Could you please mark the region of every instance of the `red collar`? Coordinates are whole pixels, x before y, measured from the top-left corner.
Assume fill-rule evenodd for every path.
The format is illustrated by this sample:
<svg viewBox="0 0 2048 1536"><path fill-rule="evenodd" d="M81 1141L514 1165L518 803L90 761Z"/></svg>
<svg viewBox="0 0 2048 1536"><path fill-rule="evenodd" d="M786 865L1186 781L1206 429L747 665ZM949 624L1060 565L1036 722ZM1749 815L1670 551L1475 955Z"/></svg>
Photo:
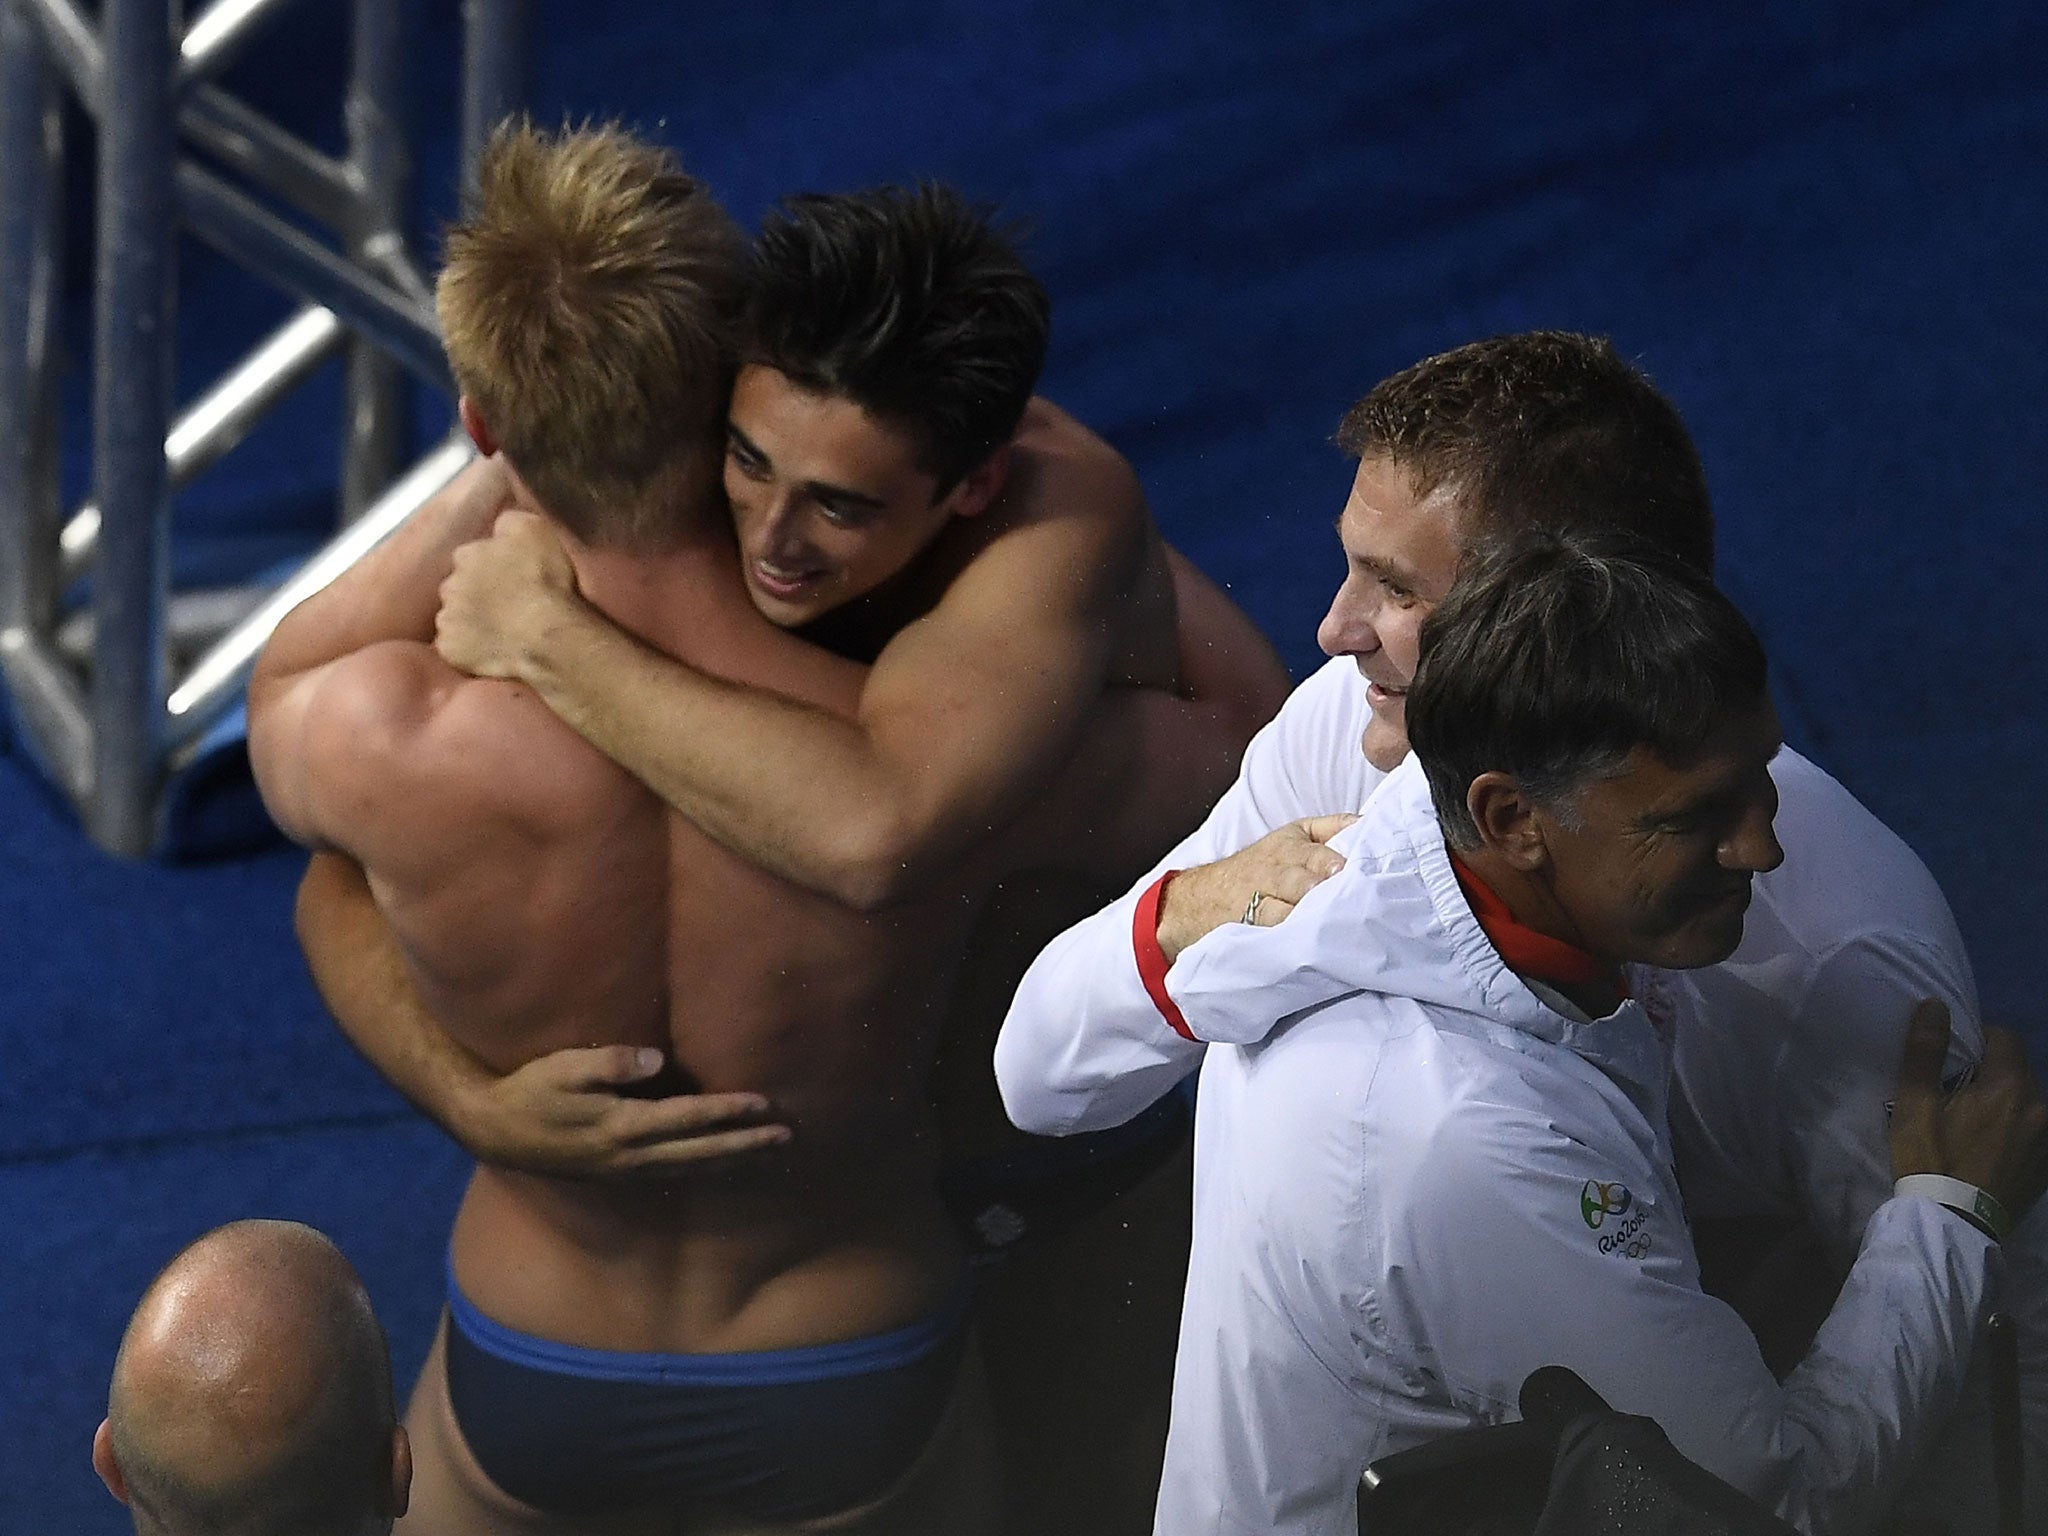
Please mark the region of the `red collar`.
<svg viewBox="0 0 2048 1536"><path fill-rule="evenodd" d="M1622 998L1628 996L1626 985L1615 970L1582 949L1527 927L1515 918L1501 899L1453 851L1450 855L1451 866L1479 924L1507 966L1516 973L1554 986L1613 985Z"/></svg>

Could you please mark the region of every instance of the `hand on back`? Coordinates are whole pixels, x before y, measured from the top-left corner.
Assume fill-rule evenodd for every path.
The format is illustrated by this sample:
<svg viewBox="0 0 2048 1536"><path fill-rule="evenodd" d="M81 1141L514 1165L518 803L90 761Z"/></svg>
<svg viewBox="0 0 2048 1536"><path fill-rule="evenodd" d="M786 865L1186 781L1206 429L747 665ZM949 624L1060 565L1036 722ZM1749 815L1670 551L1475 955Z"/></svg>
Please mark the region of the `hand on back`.
<svg viewBox="0 0 2048 1536"><path fill-rule="evenodd" d="M1358 818L1351 813L1301 819L1284 825L1227 858L1181 872L1168 885L1161 902L1157 934L1161 949L1170 963L1183 950L1225 923L1249 921L1266 928L1280 923L1308 891L1343 867L1344 859L1324 844Z"/></svg>
<svg viewBox="0 0 2048 1536"><path fill-rule="evenodd" d="M524 678L532 646L553 627L582 608L574 569L565 547L545 520L529 512L508 509L497 517L488 536L459 546L453 554L453 570L440 585L434 644L445 662L461 671L483 677Z"/></svg>
<svg viewBox="0 0 2048 1536"><path fill-rule="evenodd" d="M463 1125L462 1145L481 1161L524 1172L574 1178L673 1177L696 1165L782 1146L792 1137L788 1125L765 1122L773 1107L758 1093L674 1094L657 1098L632 1097L627 1091L661 1071L663 1054L650 1048L613 1045L558 1050L493 1080L474 1095Z"/></svg>
<svg viewBox="0 0 2048 1536"><path fill-rule="evenodd" d="M1987 1028L1983 1062L1972 1080L1951 1093L1943 1088L1942 1073L1949 1042L1950 1021L1947 1007L1931 998L1918 1005L1909 1028L1890 1122L1894 1177L1926 1172L1946 1176L1989 1193L2012 1224L2020 1221L2048 1186L2048 1112L2019 1037L2010 1030Z"/></svg>

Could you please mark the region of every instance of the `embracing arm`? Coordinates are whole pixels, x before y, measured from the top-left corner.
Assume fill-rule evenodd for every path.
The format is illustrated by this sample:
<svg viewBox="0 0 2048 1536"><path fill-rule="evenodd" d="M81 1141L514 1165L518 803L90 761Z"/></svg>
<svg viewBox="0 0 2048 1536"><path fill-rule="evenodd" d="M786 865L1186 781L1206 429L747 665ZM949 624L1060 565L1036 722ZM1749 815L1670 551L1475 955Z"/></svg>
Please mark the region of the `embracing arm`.
<svg viewBox="0 0 2048 1536"><path fill-rule="evenodd" d="M1086 514L1026 517L984 535L935 607L899 631L873 663L851 719L755 688L738 686L657 654L606 623L576 593L566 560L527 523L507 518L492 541L464 550L444 594L438 642L445 657L464 670L527 681L562 719L716 840L770 871L864 910L888 904L952 876L960 855L1010 819L1069 754L1105 683L1114 613L1142 557L1148 525L1127 467L1115 460L1116 477Z"/></svg>
<svg viewBox="0 0 2048 1536"><path fill-rule="evenodd" d="M1581 1219L1579 1190L1589 1180L1611 1188L1617 1169L1582 1148L1564 1148L1538 1170L1523 1160L1510 1167L1448 1157L1424 1187L1451 1202L1423 1214L1430 1227L1403 1256L1439 1279L1428 1306L1446 1333L1424 1334L1447 1382L1480 1404L1512 1405L1522 1382L1541 1365L1567 1365L1617 1410L1653 1418L1678 1451L1815 1535L1865 1530L1886 1505L1921 1449L1957 1401L1975 1333L1987 1311L1987 1239L1931 1202L1903 1197L1881 1207L1848 1283L1806 1358L1781 1385L1769 1372L1746 1325L1732 1309L1699 1290L1685 1225L1672 1197L1647 1206L1637 1183L1631 1211L1606 1215L1598 1232Z"/></svg>
<svg viewBox="0 0 2048 1536"><path fill-rule="evenodd" d="M1061 935L1035 960L1016 993L997 1044L994 1067L1007 1111L1021 1129L1061 1135L1120 1124L1142 1111L1199 1064L1205 1044L1176 1028L1157 999L1166 993L1158 970L1173 959L1161 941L1141 957L1146 922L1159 942L1157 915L1179 878L1148 902L1164 872L1230 864L1226 880L1272 889L1285 879L1298 896L1330 872L1328 851L1320 846L1345 820L1326 813L1355 811L1378 779L1357 748L1363 724L1354 714L1349 663L1331 663L1296 690L1247 748L1238 777L1199 828L1179 843L1124 897ZM1242 897L1222 922L1236 922L1246 899ZM1262 924L1276 919L1262 908Z"/></svg>
<svg viewBox="0 0 2048 1536"><path fill-rule="evenodd" d="M690 1164L783 1144L790 1137L786 1125L760 1123L770 1105L755 1093L679 1094L657 1099L623 1097L620 1091L659 1073L665 1059L658 1050L617 1045L559 1050L500 1076L453 1040L421 1003L390 928L377 910L361 868L343 855L316 852L298 891L297 934L316 986L345 1036L398 1091L479 1160L527 1172L568 1176L669 1175Z"/></svg>
<svg viewBox="0 0 2048 1536"><path fill-rule="evenodd" d="M1701 1293L1683 1211L1661 1175L1597 1146L1604 1137L1568 1138L1545 1119L1534 1130L1438 1136L1406 1205L1408 1245L1388 1262L1430 1277L1437 1358L1447 1377L1507 1402L1527 1373L1544 1364L1568 1364L1618 1410L1651 1416L1681 1452L1812 1532L1862 1531L1878 1517L1956 1403L1989 1300L1990 1238L1961 1216L1919 1193L1889 1196L1872 1216L1850 1276L1806 1356L1781 1384L1771 1376L1747 1327L1728 1306ZM1939 1081L1948 1035L1945 1011L1923 1004L1908 1028L1891 1135L1894 1168L1902 1172L1939 1171L1997 1192L2014 1214L2029 1208L2042 1187L2043 1113L2015 1041L1994 1042L1979 1082L1949 1095Z"/></svg>
<svg viewBox="0 0 2048 1536"><path fill-rule="evenodd" d="M474 1153L465 1114L472 1095L487 1085L493 1074L440 1028L420 1002L395 939L376 906L362 867L343 854L315 851L299 887L295 910L296 935L317 989L344 1034L393 1087Z"/></svg>
<svg viewBox="0 0 2048 1536"><path fill-rule="evenodd" d="M1164 551L1173 584L1178 657L1178 686L1119 685L1108 688L1087 718L1078 748L1036 802L1011 827L997 857L1006 869L1042 865L1075 869L1110 888L1126 883L1201 824L1234 780L1248 744L1285 702L1290 686L1284 667L1261 631L1216 585L1175 550Z"/></svg>
<svg viewBox="0 0 2048 1536"><path fill-rule="evenodd" d="M757 1124L769 1106L752 1093L629 1100L617 1091L661 1070L661 1053L618 1046L558 1051L499 1076L456 1043L422 1004L404 955L373 897L359 858L402 889L432 888L449 866L464 867L504 846L544 842L557 834L552 819L578 800L570 781L588 750L548 719L537 700L524 702L575 753L566 761L542 732L517 753L498 753L495 773L481 783L473 770L481 741L475 716L452 697L485 686L460 678L419 642L380 641L314 670L293 780L303 791L292 831L331 852L316 853L300 891L296 925L315 982L346 1035L389 1081L480 1159L530 1172L570 1175L673 1172L686 1163L786 1141L787 1128Z"/></svg>

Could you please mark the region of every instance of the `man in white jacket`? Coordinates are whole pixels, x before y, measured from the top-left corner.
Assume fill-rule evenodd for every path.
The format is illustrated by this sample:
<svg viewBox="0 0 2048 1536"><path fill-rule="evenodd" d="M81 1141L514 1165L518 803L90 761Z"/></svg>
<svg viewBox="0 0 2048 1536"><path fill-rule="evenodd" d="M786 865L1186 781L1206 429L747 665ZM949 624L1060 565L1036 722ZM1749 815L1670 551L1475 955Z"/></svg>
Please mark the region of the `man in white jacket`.
<svg viewBox="0 0 2048 1536"><path fill-rule="evenodd" d="M1195 1069L1209 1040L1257 1041L1279 1015L1329 998L1337 989L1296 946L1262 953L1263 932L1343 861L1324 844L1407 750L1403 709L1421 621L1449 584L1466 541L1515 522L1628 527L1707 569L1713 525L1697 457L1675 410L1603 341L1539 332L1461 347L1386 379L1348 415L1338 441L1362 461L1340 528L1349 570L1318 636L1335 659L1301 686L1248 751L1239 780L1202 826L1120 902L1062 936L1038 961L1017 997L997 1053L997 1075L1017 1123L1053 1134L1121 1122ZM1974 982L1946 903L1918 859L1826 775L1788 750L1774 762L1788 866L1758 879L1746 939L1733 958L1668 989L1677 1019L1676 1127L1695 1217L1803 1217L1844 1271L1869 1216L1891 1191L1883 1105L1914 1001L1942 999L1956 1020L1951 1075L1980 1051ZM2037 1217L2010 1246L2005 1307L2020 1314L2031 1454L2048 1422L2048 1321L2043 1315L2048 1227ZM1947 1471L1948 1496L1984 1493L1982 1426L1960 1422L1933 1468ZM1983 1394L1974 1388L1965 1406L1981 1416Z"/></svg>
<svg viewBox="0 0 2048 1536"><path fill-rule="evenodd" d="M1357 1473L1368 1461L1456 1429L1510 1416L1521 1381L1541 1364L1567 1364L1618 1407L1657 1419L1681 1451L1812 1531L1862 1528L1955 1404L1986 1305L1991 1232L2029 1209L2048 1177L2048 1121L2010 1037L1996 1040L1977 1084L1945 1098L1939 1083L1948 1030L1936 1008L1917 1020L1895 1095L1892 1158L1911 1181L1876 1211L1836 1307L1805 1361L1780 1385L1736 1313L1702 1293L1664 1126L1668 1054L1651 966L1680 970L1723 961L1739 942L1755 876L1779 864L1770 763L1780 743L1754 633L1701 576L1629 543L1535 535L1469 573L1435 616L1409 705L1416 750L1338 841L1348 868L1303 902L1318 966L1345 989L1335 1000L1282 1018L1267 1040L1207 1052L1198 1111L1195 1237L1158 1526L1160 1533L1349 1531ZM1310 910L1319 903L1349 916L1351 938Z"/></svg>

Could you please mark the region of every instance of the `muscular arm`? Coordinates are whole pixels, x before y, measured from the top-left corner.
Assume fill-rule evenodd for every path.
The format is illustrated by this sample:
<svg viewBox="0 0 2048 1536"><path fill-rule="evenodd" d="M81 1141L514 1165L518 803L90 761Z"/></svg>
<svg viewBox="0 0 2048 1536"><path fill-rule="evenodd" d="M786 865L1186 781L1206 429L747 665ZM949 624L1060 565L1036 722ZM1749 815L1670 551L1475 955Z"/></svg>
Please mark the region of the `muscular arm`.
<svg viewBox="0 0 2048 1536"><path fill-rule="evenodd" d="M1199 825L1231 785L1248 744L1284 703L1289 689L1286 672L1263 633L1214 583L1176 551L1166 550L1175 596L1178 644L1178 687L1119 686L1108 689L1086 723L1078 750L1042 797L1014 824L999 859L1005 870L1043 865L1073 869L1111 889L1126 883Z"/></svg>
<svg viewBox="0 0 2048 1536"><path fill-rule="evenodd" d="M286 833L301 842L319 842L312 773L318 766L307 737L316 722L311 702L336 665L379 641L431 641L438 586L449 570L454 548L485 533L511 494L509 478L494 460L474 463L366 557L284 616L258 659L248 689L249 751L258 786L274 819Z"/></svg>
<svg viewBox="0 0 2048 1536"><path fill-rule="evenodd" d="M468 1148L468 1105L495 1077L486 1066L447 1035L420 1002L395 939L378 910L361 867L343 854L315 851L299 888L295 910L295 930L315 986L344 1034L394 1088Z"/></svg>
<svg viewBox="0 0 2048 1536"><path fill-rule="evenodd" d="M773 872L862 909L888 904L951 874L960 855L1010 819L1070 752L1108 677L1113 618L1144 554L1148 525L1129 467L1102 449L1084 466L1088 487L1060 486L1059 495L1087 500L1087 512L1020 516L986 538L933 609L898 632L875 660L852 719L726 682L656 653L607 624L577 597L557 553L540 548L467 550L442 614L442 649L457 665L528 681L564 721L715 839ZM521 589L516 605L497 592L510 572ZM492 543L524 537L514 524Z"/></svg>

